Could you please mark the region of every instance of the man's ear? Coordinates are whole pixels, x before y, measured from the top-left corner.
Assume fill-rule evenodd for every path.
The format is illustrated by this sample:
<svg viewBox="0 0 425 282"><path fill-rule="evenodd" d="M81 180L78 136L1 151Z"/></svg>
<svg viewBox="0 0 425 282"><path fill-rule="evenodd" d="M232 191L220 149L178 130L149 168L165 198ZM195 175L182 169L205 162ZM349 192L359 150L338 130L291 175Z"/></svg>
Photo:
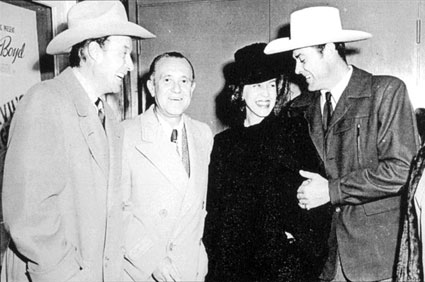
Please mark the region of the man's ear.
<svg viewBox="0 0 425 282"><path fill-rule="evenodd" d="M146 85L147 83L147 87L152 97L155 97L155 89L153 79L152 77L148 79Z"/></svg>
<svg viewBox="0 0 425 282"><path fill-rule="evenodd" d="M87 47L87 57L88 57L95 61L99 61L103 56L103 53L100 46L97 42L93 41L89 43L89 44Z"/></svg>
<svg viewBox="0 0 425 282"><path fill-rule="evenodd" d="M196 87L196 83L197 82L193 81L191 87L191 97Z"/></svg>
<svg viewBox="0 0 425 282"><path fill-rule="evenodd" d="M323 48L323 53L330 54L334 53L336 52L337 54L336 45L333 43L326 43L325 46L324 50Z"/></svg>

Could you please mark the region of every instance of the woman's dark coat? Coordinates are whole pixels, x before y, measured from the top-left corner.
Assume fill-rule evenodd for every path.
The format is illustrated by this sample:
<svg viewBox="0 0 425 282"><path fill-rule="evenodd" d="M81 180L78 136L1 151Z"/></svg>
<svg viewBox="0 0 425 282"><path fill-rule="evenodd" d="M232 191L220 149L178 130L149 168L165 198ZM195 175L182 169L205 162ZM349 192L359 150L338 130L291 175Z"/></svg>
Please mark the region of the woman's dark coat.
<svg viewBox="0 0 425 282"><path fill-rule="evenodd" d="M208 215L206 221L204 240L209 258L209 272L206 281L305 281L314 280L320 273L327 254L327 241L330 225L330 214L328 205L308 211L299 208L296 196L297 189L304 179L299 174L299 169L322 173L322 165L310 138L303 115L285 112L281 117L267 117L262 123L246 128L241 126L230 129L216 135L210 165L207 207ZM287 233L291 234L294 238L287 237Z"/></svg>

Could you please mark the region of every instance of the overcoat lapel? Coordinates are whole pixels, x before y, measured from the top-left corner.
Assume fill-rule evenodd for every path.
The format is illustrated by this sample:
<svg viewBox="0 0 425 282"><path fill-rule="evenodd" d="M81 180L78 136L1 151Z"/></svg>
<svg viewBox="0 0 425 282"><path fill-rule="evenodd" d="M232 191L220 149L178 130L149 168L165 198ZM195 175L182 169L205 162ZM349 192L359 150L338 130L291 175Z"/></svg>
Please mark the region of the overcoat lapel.
<svg viewBox="0 0 425 282"><path fill-rule="evenodd" d="M135 148L148 159L169 181L179 191L184 194L188 183L188 176L185 170L180 157L176 150L176 146L170 141L169 136L165 136L158 120L153 111L153 106L140 118L141 132L141 142Z"/></svg>
<svg viewBox="0 0 425 282"><path fill-rule="evenodd" d="M69 93L78 114L80 123L80 128L86 141L92 155L98 165L107 179L108 176L109 164L108 144L105 132L99 120L94 106L92 106L87 94L73 73L72 69L69 68L62 73L61 77L64 84L68 85Z"/></svg>
<svg viewBox="0 0 425 282"><path fill-rule="evenodd" d="M117 200L112 198L119 193L120 185L120 178L122 155L122 143L121 132L114 112L106 102L104 106L105 112L105 130L107 138L109 145L109 183L108 188L113 190L108 192L109 195L108 199L109 207L112 207L113 202Z"/></svg>

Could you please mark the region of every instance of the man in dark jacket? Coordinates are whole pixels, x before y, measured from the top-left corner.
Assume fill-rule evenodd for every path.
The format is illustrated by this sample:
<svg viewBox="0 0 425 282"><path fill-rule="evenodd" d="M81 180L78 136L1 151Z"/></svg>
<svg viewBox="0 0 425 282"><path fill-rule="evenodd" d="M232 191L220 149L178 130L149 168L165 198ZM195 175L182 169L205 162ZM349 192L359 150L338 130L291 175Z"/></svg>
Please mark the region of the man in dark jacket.
<svg viewBox="0 0 425 282"><path fill-rule="evenodd" d="M341 281L390 281L393 275L400 216L400 189L406 181L411 160L418 147L419 141L413 112L404 83L397 78L388 76L376 76L348 64L345 59L345 49L344 42L363 40L372 37L367 32L342 29L338 9L331 7L313 7L300 10L291 14L291 38L274 39L265 49L265 54L270 54L292 50L296 65L295 72L304 76L311 93L300 97L293 104L294 108L308 105L305 115L309 123L310 135L325 166L327 179L315 173L300 171L301 175L307 178L299 188L297 197L302 208L311 209L330 202L334 207L328 260L320 278L324 280Z"/></svg>

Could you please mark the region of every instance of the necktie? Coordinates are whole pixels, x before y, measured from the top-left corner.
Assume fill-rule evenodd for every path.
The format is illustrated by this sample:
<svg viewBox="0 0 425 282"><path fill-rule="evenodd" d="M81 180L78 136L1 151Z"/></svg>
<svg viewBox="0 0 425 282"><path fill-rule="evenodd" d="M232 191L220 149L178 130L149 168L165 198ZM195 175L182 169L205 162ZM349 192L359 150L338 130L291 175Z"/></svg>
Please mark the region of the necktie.
<svg viewBox="0 0 425 282"><path fill-rule="evenodd" d="M186 171L189 176L190 176L190 163L189 156L187 139L185 127L183 127L181 140L182 144L182 151L180 155L177 142L178 134L178 133L177 129L173 129L172 132L170 140L174 143L176 144L176 150L179 155L181 158Z"/></svg>
<svg viewBox="0 0 425 282"><path fill-rule="evenodd" d="M332 96L330 92L326 92L325 94L326 100L324 106L322 117L323 128L324 132L326 132L328 128L332 116L333 110L333 108L331 100Z"/></svg>
<svg viewBox="0 0 425 282"><path fill-rule="evenodd" d="M177 137L178 133L177 129L173 129L172 132L171 136L170 141L174 143L177 143ZM177 151L178 153L178 150Z"/></svg>
<svg viewBox="0 0 425 282"><path fill-rule="evenodd" d="M186 130L185 126L183 127L182 140L182 160L186 171L188 175L189 177L190 175L190 163L188 146Z"/></svg>
<svg viewBox="0 0 425 282"><path fill-rule="evenodd" d="M101 123L104 129L105 127L105 118L104 107L103 100L100 98L98 98L95 103L96 106L98 110L98 116Z"/></svg>

